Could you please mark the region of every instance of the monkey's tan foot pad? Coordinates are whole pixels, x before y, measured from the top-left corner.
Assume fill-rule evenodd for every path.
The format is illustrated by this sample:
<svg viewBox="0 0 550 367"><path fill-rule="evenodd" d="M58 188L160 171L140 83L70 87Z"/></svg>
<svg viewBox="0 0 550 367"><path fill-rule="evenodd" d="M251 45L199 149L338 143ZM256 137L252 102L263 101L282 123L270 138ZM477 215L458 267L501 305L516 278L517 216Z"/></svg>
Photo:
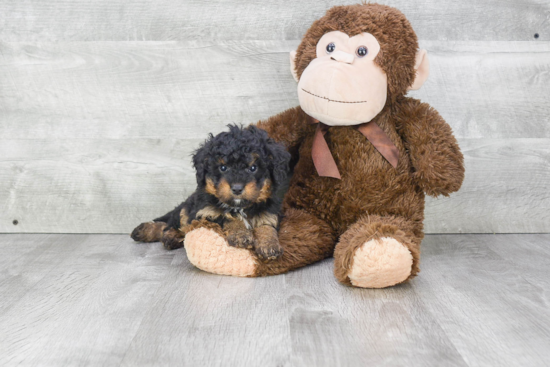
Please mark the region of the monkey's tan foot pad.
<svg viewBox="0 0 550 367"><path fill-rule="evenodd" d="M186 235L184 243L188 258L191 263L198 268L204 271L216 274L238 276L242 277L251 276L255 273L258 266L256 261L251 252L246 249L231 247L224 238L214 231L207 228L199 228L193 230Z"/></svg>
<svg viewBox="0 0 550 367"><path fill-rule="evenodd" d="M368 288L383 288L395 285L404 281L410 276L413 262L413 258L410 252L405 246L395 239L390 237L377 238L366 242L356 250L353 259L353 264L348 274L351 284L357 287Z"/></svg>

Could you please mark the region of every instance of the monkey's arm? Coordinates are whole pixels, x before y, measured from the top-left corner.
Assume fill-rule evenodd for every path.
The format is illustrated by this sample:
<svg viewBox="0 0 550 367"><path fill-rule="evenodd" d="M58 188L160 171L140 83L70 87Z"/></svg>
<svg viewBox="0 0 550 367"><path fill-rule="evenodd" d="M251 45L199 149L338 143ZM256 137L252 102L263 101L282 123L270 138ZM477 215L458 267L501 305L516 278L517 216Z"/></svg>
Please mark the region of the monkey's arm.
<svg viewBox="0 0 550 367"><path fill-rule="evenodd" d="M293 159L297 158L299 146L308 132L314 130L314 126L308 123L308 116L302 110L300 107L295 107L264 120L257 123L257 127L267 131L269 137L282 144L286 147L287 151L292 155Z"/></svg>
<svg viewBox="0 0 550 367"><path fill-rule="evenodd" d="M451 128L444 120L435 109L426 104L413 99L406 99L397 123L397 127L401 134L406 148L409 152L412 164L415 170L413 177L418 184L428 195L435 196L443 195L447 196L461 187L464 177L464 159Z"/></svg>

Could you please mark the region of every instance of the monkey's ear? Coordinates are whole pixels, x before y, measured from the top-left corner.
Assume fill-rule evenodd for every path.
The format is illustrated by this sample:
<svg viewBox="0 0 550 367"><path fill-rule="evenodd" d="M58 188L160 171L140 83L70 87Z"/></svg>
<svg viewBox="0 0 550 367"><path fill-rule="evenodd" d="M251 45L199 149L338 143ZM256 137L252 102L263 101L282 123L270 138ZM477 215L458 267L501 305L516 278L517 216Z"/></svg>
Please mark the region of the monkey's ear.
<svg viewBox="0 0 550 367"><path fill-rule="evenodd" d="M416 76L414 81L412 85L408 90L417 90L421 88L421 87L427 79L429 75L429 62L426 50L422 49L417 52L416 57L415 65L414 67L416 72Z"/></svg>
<svg viewBox="0 0 550 367"><path fill-rule="evenodd" d="M296 55L296 51L295 50L290 52L290 66L291 72L296 82L298 82L299 81L296 69L295 60Z"/></svg>

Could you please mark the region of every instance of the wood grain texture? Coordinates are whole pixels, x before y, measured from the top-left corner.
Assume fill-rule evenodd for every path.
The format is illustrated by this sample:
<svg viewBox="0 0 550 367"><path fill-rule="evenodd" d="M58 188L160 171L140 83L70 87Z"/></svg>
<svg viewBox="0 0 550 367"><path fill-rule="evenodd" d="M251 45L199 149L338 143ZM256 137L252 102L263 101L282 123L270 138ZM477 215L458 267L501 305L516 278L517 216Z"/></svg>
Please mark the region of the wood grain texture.
<svg viewBox="0 0 550 367"><path fill-rule="evenodd" d="M289 324L285 305L286 301L285 282L284 276L277 276L269 278L240 278L219 276L203 272L193 267L189 262L184 251L177 251L176 256L162 286L158 288L148 313L143 320L122 361L122 366L151 365L167 366L178 360L179 365L200 366L282 366L289 358L292 348L289 335ZM144 348L143 345L151 345L155 348Z"/></svg>
<svg viewBox="0 0 550 367"><path fill-rule="evenodd" d="M0 108L3 118L0 124L0 136L5 139L90 138L203 138L207 133L220 131L229 122L248 124L263 119L297 105L296 84L290 73L288 52L297 47L299 41L233 41L221 42L195 41L191 42L128 42L0 43L3 61L0 72L6 78L0 78ZM550 63L550 42L426 42L420 44L429 51L432 74L423 88L410 94L434 106L453 128L458 138L537 138L550 136L550 106L547 102L550 80L547 70Z"/></svg>
<svg viewBox="0 0 550 367"><path fill-rule="evenodd" d="M157 139L127 140L70 139L66 140L13 140L0 142L0 180L1 206L6 209L1 212L2 231L18 232L113 233L126 233L142 221L150 220L171 210L193 192L196 186L195 174L191 167L191 152L198 147L199 141L189 140ZM18 225L11 224L16 218Z"/></svg>
<svg viewBox="0 0 550 367"><path fill-rule="evenodd" d="M424 304L442 328L469 366L515 366L520 365L545 366L550 357L550 352L547 347L550 342L550 323L548 285L537 284L530 280L539 274L535 266L530 269L525 266L525 260L549 264L548 252L542 253L550 240L550 235L541 235L534 237L519 235L456 235L452 236L428 236L423 245L422 273L412 285L415 291L423 295ZM499 256L502 253L517 253L524 260L517 262L515 258Z"/></svg>
<svg viewBox="0 0 550 367"><path fill-rule="evenodd" d="M136 0L129 2L4 1L0 5L0 75L0 206L0 232L126 233L139 223L166 212L192 192L196 186L188 157L209 132L218 133L228 122L248 124L297 105L296 86L289 72L288 52L296 47L307 25L333 4L325 2L259 3L250 1L161 3L154 5ZM429 51L432 73L425 86L411 95L431 103L450 124L466 153L466 181L462 190L449 199L427 200L426 231L430 233L549 232L549 206L546 182L548 178L548 140L550 136L550 106L547 102L550 85L550 43L546 38L548 2L487 1L482 4L426 1L419 3L396 1L390 4L401 8L411 20L421 40L420 45ZM534 31L541 35L540 39L526 42Z"/></svg>
<svg viewBox="0 0 550 367"><path fill-rule="evenodd" d="M438 366L467 366L462 357L423 304L421 295L415 294L410 284L406 284L387 289L361 289L343 286L335 281L333 273L333 259L321 262L287 274L286 279L288 299L287 305L293 351L289 365L294 366L403 366L407 365Z"/></svg>
<svg viewBox="0 0 550 367"><path fill-rule="evenodd" d="M359 3L353 0L337 1L316 1L312 0L267 2L250 0L214 1L190 0L179 2L160 0L153 3L145 0L121 0L75 1L5 0L0 3L0 38L11 41L29 40L36 41L73 41L182 40L197 39L222 40L235 39L299 39L312 22L321 16L332 6ZM436 40L530 40L537 31L548 41L550 6L547 1L535 0L490 0L481 2L470 0L457 2L449 1L425 0L417 1L393 0L381 2L398 8L408 17L420 38Z"/></svg>
<svg viewBox="0 0 550 367"><path fill-rule="evenodd" d="M550 233L550 193L548 189L550 180L550 139L460 139L459 143L465 156L466 176L462 188L448 198L427 198L425 228L427 233Z"/></svg>
<svg viewBox="0 0 550 367"><path fill-rule="evenodd" d="M194 189L196 183L189 156L201 140L114 139L110 140L84 139L55 140L0 140L0 206L7 208L0 212L0 232L128 233L138 224L164 214L185 199ZM548 189L550 178L550 139L459 139L466 159L466 178L462 189L449 198L427 199L425 224L427 233L525 233L548 232L550 221L550 195ZM12 224L14 218L20 223L16 226Z"/></svg>
<svg viewBox="0 0 550 367"><path fill-rule="evenodd" d="M409 283L383 290L359 289L340 285L333 276L333 260L329 259L284 275L257 279L219 276L199 271L188 262L184 249L168 252L159 244L136 244L126 235L5 235L0 235L1 257L0 288L2 295L19 294L0 307L0 364L4 366L19 365L57 366L62 365L156 366L179 365L218 366L336 366L367 365L400 366L546 366L550 356L550 311L548 295L549 235L428 235L423 243L422 273Z"/></svg>
<svg viewBox="0 0 550 367"><path fill-rule="evenodd" d="M46 366L73 365L119 365L122 358L135 333L144 314L150 307L150 301L169 267L174 254L164 250L159 246L132 246L127 237L102 235L89 236L79 235L52 235L43 240L37 236L32 236L38 250L26 254L25 258L13 256L10 260L18 264L7 266L9 276L5 276L1 286L2 294L12 295L9 306L0 308L0 364L5 366L18 365L42 365ZM21 240L12 240L10 245L17 246Z"/></svg>

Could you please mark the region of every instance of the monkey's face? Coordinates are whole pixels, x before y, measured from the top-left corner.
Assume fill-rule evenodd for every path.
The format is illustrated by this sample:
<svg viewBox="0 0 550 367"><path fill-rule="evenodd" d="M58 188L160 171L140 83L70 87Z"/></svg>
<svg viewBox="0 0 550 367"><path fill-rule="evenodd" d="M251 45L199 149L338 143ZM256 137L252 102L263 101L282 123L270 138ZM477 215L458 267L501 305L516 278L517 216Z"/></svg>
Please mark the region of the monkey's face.
<svg viewBox="0 0 550 367"><path fill-rule="evenodd" d="M303 72L300 78L298 86L298 95L301 108L309 115L328 125L335 126L359 124L370 121L382 110L386 102L388 81L385 72L374 61L380 50L380 45L374 36L369 33L362 33L352 37L340 31L331 31L322 36L316 47L316 57Z"/></svg>

